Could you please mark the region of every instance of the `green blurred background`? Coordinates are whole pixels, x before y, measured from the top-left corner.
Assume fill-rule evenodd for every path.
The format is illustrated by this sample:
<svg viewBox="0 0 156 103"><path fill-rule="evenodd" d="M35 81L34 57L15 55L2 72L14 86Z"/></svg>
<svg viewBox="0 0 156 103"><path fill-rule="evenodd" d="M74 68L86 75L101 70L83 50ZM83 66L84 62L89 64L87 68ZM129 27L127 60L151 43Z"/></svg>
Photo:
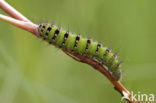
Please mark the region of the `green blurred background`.
<svg viewBox="0 0 156 103"><path fill-rule="evenodd" d="M38 24L41 22L50 22L62 27L66 30L69 30L75 33L79 33L86 37L91 37L95 40L100 41L105 45L113 49L114 52L118 52L119 60L123 61L122 69L123 71L123 77L121 81L126 87L126 88L135 93L139 91L144 94L156 94L156 27L156 0L7 0L10 4L34 22ZM19 29L0 20L0 103L119 103L121 98L120 94L114 90L112 84L101 74L88 65L75 61L60 50L39 39L27 32ZM5 14L1 9L0 13Z"/></svg>

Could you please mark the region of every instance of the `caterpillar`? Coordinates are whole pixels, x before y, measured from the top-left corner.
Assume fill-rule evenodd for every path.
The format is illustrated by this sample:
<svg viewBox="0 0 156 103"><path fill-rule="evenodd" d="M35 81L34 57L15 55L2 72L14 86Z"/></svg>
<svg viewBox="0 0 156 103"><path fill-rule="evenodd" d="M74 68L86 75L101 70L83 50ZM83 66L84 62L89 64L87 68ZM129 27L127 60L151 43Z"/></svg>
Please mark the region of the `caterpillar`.
<svg viewBox="0 0 156 103"><path fill-rule="evenodd" d="M112 53L110 48L106 47L105 47L100 43L93 41L92 39L84 38L78 34L78 35L70 33L69 31L66 31L59 27L53 24L45 23L40 23L37 30L38 34L38 36L44 40L48 41L50 45L51 44L52 44L57 47L61 49L66 49L66 50L71 52L76 53L79 55L84 56L97 61L97 63L104 67L108 72L116 81L120 80L121 76L120 64L121 64L117 59L117 55L116 53Z"/></svg>

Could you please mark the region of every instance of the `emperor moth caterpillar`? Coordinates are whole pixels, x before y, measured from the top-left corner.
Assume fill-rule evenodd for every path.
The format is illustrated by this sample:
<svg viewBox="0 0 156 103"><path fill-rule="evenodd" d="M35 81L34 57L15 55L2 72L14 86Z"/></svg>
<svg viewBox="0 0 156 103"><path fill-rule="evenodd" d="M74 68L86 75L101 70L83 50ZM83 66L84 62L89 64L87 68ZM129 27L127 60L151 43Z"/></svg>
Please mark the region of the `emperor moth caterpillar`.
<svg viewBox="0 0 156 103"><path fill-rule="evenodd" d="M79 35L73 34L67 31L65 31L59 27L56 26L56 25L45 23L41 23L38 27L38 36L44 40L48 41L50 45L51 44L52 44L62 49L66 49L68 51L76 53L83 56L88 57L95 60L108 71L113 78L117 81L121 78L121 71L119 67L120 67L120 63L117 59L117 55L116 54L111 52L111 49L107 48L109 47L105 47L100 43L98 43L90 39L84 38Z"/></svg>

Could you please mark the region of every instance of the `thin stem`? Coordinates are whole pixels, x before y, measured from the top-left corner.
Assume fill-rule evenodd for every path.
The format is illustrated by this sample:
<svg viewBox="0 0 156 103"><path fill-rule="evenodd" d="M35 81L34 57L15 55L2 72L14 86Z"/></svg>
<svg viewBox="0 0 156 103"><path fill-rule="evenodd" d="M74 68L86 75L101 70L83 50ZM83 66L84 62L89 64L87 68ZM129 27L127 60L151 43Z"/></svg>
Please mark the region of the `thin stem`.
<svg viewBox="0 0 156 103"><path fill-rule="evenodd" d="M33 23L20 13L17 11L3 0L0 0L0 8L1 8L7 13L14 18L11 18L7 16L1 15L0 13L0 19L13 25L20 28L32 33L37 36L38 36L37 33L37 25ZM88 64L91 66L95 69L99 71L105 76L106 76L109 81L114 85L115 90L117 90L123 97L125 94L125 92L127 96L128 94L129 99L125 99L130 103L142 103L140 102L136 102L138 101L131 99L133 98L131 94L120 82L115 80L106 70L107 69L103 69L105 68L97 64L98 63L90 59L79 55L75 53L72 53L68 51L65 49L62 50L65 52L65 53L73 58L78 61L81 62Z"/></svg>
<svg viewBox="0 0 156 103"><path fill-rule="evenodd" d="M8 23L20 28L32 33L36 35L37 35L37 33L36 29L38 26L37 25L30 22L21 21L7 16L0 14L0 19Z"/></svg>
<svg viewBox="0 0 156 103"><path fill-rule="evenodd" d="M6 2L4 1L6 0L0 0L0 8L3 10L12 17L19 20L24 21L30 22L30 20L29 20L19 12Z"/></svg>

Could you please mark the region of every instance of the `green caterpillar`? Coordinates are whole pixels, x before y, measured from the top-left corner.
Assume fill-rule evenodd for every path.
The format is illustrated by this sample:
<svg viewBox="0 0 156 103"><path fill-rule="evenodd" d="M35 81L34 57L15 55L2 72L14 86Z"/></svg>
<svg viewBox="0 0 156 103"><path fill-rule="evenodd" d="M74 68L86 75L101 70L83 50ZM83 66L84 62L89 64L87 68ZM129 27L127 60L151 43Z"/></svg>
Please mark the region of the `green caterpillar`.
<svg viewBox="0 0 156 103"><path fill-rule="evenodd" d="M45 23L41 23L38 27L38 36L42 38L42 39L48 41L50 45L51 44L55 45L57 47L66 49L68 51L76 53L79 55L85 56L90 58L91 59L98 61L96 62L98 63L105 67L106 69L111 75L114 79L118 81L121 77L120 63L117 59L117 55L111 52L111 51L109 48L105 47L101 44L91 40L92 39L87 39L80 36L81 35L76 35L65 31L61 29L62 28L56 26L52 24Z"/></svg>

